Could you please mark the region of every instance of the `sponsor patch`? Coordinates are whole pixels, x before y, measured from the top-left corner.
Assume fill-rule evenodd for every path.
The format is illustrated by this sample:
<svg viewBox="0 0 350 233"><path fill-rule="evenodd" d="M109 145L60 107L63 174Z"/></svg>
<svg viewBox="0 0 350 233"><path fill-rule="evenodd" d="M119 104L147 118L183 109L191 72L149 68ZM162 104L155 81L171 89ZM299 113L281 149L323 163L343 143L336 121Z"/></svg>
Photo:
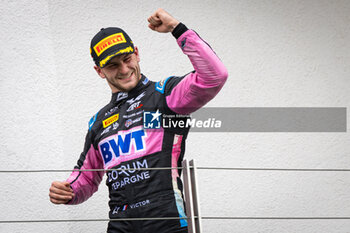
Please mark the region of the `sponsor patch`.
<svg viewBox="0 0 350 233"><path fill-rule="evenodd" d="M156 83L155 85L155 89L161 93L164 94L165 87L166 83L169 79L173 77L174 76L171 76L169 77L164 80L162 80Z"/></svg>
<svg viewBox="0 0 350 233"><path fill-rule="evenodd" d="M146 77L142 83L145 85L149 82L149 79Z"/></svg>
<svg viewBox="0 0 350 233"><path fill-rule="evenodd" d="M105 116L111 115L113 113L117 110L118 110L119 107L117 106L110 109L110 110L105 113Z"/></svg>
<svg viewBox="0 0 350 233"><path fill-rule="evenodd" d="M119 123L118 122L114 122L116 123L113 123L113 130L115 130L119 127Z"/></svg>
<svg viewBox="0 0 350 233"><path fill-rule="evenodd" d="M106 130L105 128L101 134L101 136L104 135L104 134L109 132L111 128L111 126L107 127Z"/></svg>
<svg viewBox="0 0 350 233"><path fill-rule="evenodd" d="M124 92L119 92L117 96L116 102L117 101L119 101L128 97L128 93Z"/></svg>
<svg viewBox="0 0 350 233"><path fill-rule="evenodd" d="M132 126L132 120L130 119L128 119L125 124L125 126L128 128L131 124Z"/></svg>
<svg viewBox="0 0 350 233"><path fill-rule="evenodd" d="M123 34L124 33L117 33L115 34L114 34L105 38L96 44L93 48L97 55L98 56L100 56L104 51L113 46L122 43L126 43L126 40Z"/></svg>
<svg viewBox="0 0 350 233"><path fill-rule="evenodd" d="M102 122L103 124L103 128L105 128L117 121L119 118L119 114L120 113L116 114L106 119Z"/></svg>
<svg viewBox="0 0 350 233"><path fill-rule="evenodd" d="M113 214L118 214L118 212L122 211L126 211L128 209L133 209L145 206L151 203L150 202L149 200L143 200L145 201L141 201L133 204L128 205L128 204L121 206L119 206L115 207L112 213Z"/></svg>
<svg viewBox="0 0 350 233"><path fill-rule="evenodd" d="M129 118L139 115L143 113L143 111L141 111L127 115L123 115L123 118Z"/></svg>
<svg viewBox="0 0 350 233"><path fill-rule="evenodd" d="M140 104L141 102L142 101L137 101L139 102L136 102L130 105L130 106L127 110L127 112L133 111L133 110L141 108L143 105L144 104Z"/></svg>
<svg viewBox="0 0 350 233"><path fill-rule="evenodd" d="M89 124L89 129L90 131L97 118L97 114L99 113L96 114L90 119Z"/></svg>
<svg viewBox="0 0 350 233"><path fill-rule="evenodd" d="M114 159L124 160L126 158L119 158L125 156L134 155L138 153L144 153L146 150L145 137L146 139L146 132L141 128L134 128L128 131L119 131L118 134L113 135L105 139L99 143L99 147L103 160L105 166Z"/></svg>
<svg viewBox="0 0 350 233"><path fill-rule="evenodd" d="M125 124L125 125L127 128L131 126L133 124L142 120L142 117L139 117L133 120L129 119L128 119Z"/></svg>

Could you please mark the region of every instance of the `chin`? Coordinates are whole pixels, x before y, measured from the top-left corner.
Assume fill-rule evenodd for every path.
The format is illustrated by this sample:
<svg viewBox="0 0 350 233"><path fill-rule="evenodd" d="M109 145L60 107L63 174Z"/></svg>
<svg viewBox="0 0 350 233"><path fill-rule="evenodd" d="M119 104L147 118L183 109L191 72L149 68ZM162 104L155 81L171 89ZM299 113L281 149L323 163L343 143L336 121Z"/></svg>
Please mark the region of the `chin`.
<svg viewBox="0 0 350 233"><path fill-rule="evenodd" d="M131 91L134 87L135 88L138 82L137 81L133 81L133 82L120 88L122 91L127 92Z"/></svg>

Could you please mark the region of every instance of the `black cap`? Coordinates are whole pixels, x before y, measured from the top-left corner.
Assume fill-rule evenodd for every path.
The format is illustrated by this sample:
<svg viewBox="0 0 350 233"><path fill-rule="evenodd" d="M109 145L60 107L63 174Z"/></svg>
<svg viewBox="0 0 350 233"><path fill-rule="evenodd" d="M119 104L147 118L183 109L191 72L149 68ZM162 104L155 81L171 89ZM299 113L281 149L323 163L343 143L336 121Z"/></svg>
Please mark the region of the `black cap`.
<svg viewBox="0 0 350 233"><path fill-rule="evenodd" d="M95 35L91 41L90 50L91 55L96 65L102 68L114 57L118 55L125 54L134 53L134 46L132 41L130 37L126 33L126 32L119 28L115 27L110 27L108 28L103 28Z"/></svg>

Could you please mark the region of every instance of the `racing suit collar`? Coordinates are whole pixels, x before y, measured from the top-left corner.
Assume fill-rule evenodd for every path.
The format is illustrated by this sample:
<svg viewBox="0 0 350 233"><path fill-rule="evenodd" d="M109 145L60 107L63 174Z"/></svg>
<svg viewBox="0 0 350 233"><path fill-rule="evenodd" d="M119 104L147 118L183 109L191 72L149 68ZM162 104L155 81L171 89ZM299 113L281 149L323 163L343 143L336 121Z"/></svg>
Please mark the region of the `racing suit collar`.
<svg viewBox="0 0 350 233"><path fill-rule="evenodd" d="M135 88L128 92L120 92L112 93L111 103L117 103L121 102L121 101L138 94L140 91L150 84L148 78L142 74L141 73L141 78Z"/></svg>

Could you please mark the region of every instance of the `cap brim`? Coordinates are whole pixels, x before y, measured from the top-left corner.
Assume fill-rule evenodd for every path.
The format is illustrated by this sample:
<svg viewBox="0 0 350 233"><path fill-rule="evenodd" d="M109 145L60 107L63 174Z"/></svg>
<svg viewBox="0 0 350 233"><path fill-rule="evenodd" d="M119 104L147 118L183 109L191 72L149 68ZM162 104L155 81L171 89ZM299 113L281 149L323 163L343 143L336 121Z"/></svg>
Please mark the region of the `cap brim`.
<svg viewBox="0 0 350 233"><path fill-rule="evenodd" d="M108 62L116 56L118 56L124 54L130 54L134 53L134 48L131 46L127 46L127 47L122 49L118 49L114 52L113 52L105 58L103 59L99 62L99 66L102 68L108 64Z"/></svg>

